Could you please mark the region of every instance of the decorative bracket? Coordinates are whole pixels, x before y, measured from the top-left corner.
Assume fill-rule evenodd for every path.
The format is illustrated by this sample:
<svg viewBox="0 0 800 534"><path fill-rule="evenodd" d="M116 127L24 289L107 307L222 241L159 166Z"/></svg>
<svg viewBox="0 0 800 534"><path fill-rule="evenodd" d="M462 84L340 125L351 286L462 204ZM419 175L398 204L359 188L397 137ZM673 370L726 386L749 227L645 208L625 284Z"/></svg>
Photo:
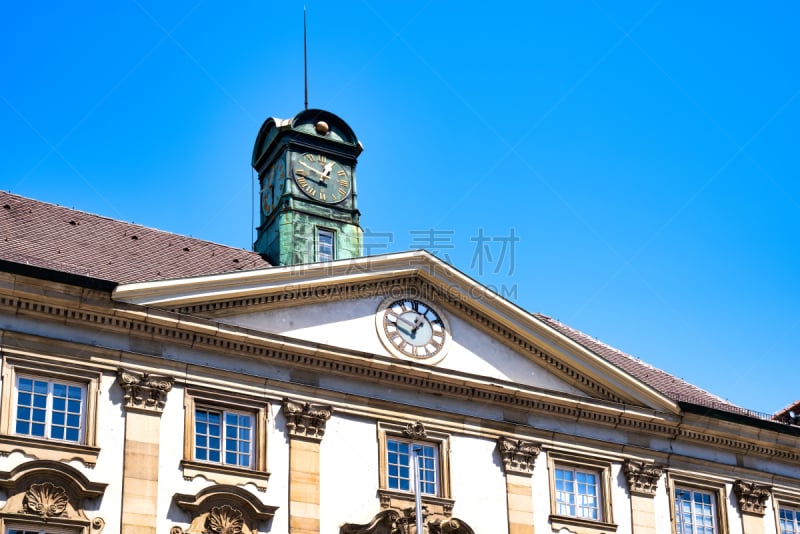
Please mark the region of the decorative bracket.
<svg viewBox="0 0 800 534"><path fill-rule="evenodd" d="M327 420L331 417L333 410L332 406L298 402L285 398L283 401L283 413L287 420L287 429L290 436L295 437L311 438L320 441L324 435Z"/></svg>
<svg viewBox="0 0 800 534"><path fill-rule="evenodd" d="M506 473L511 473L525 475L529 476L533 473L535 461L541 450L541 446L533 443L521 440L516 440L504 437L500 437L497 443L497 447L503 462Z"/></svg>
<svg viewBox="0 0 800 534"><path fill-rule="evenodd" d="M738 501L741 512L755 514L760 516L764 516L766 507L766 502L771 494L771 486L759 485L753 482L747 482L740 479L734 482L733 487L733 491Z"/></svg>
<svg viewBox="0 0 800 534"><path fill-rule="evenodd" d="M657 464L647 463L630 459L626 459L623 465L623 471L626 476L631 494L649 495L650 496L655 495L659 479L663 473L663 466Z"/></svg>
<svg viewBox="0 0 800 534"><path fill-rule="evenodd" d="M124 393L124 402L127 409L135 408L153 412L161 413L165 405L168 393L172 388L175 379L172 377L155 375L131 371L120 368L118 372L118 381Z"/></svg>

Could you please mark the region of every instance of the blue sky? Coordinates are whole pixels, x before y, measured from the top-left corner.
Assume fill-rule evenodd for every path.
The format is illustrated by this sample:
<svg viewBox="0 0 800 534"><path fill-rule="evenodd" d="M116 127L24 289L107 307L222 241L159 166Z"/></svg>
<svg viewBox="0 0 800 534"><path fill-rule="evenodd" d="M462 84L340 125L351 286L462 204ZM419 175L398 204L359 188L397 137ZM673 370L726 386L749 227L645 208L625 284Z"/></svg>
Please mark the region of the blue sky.
<svg viewBox="0 0 800 534"><path fill-rule="evenodd" d="M309 106L333 111L350 124L365 146L357 170L359 205L374 253L425 247L530 311L542 312L749 409L771 413L800 398L794 371L800 342L800 252L800 155L800 36L795 28L800 9L795 3L566 1L505 3L341 1L308 0ZM0 188L33 198L249 250L253 240L251 149L260 125L268 116L291 117L303 108L302 2L105 1L101 2L11 2L0 18L0 159Z"/></svg>

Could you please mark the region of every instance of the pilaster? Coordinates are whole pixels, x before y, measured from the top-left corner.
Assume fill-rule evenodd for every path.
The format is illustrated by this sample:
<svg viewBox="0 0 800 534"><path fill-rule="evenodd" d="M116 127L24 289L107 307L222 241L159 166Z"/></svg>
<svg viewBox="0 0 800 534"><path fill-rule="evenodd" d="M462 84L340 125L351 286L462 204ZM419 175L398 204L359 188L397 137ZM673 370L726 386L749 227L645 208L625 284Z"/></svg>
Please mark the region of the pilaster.
<svg viewBox="0 0 800 534"><path fill-rule="evenodd" d="M744 534L764 534L764 517L766 509L766 502L771 494L771 487L741 480L736 480L733 485L733 492L737 499L741 514L742 520L742 528Z"/></svg>
<svg viewBox="0 0 800 534"><path fill-rule="evenodd" d="M532 479L535 461L541 449L539 445L524 441L500 437L497 446L502 460L506 478L508 529L509 534L534 534L533 517Z"/></svg>
<svg viewBox="0 0 800 534"><path fill-rule="evenodd" d="M629 459L623 463L623 470L629 486L633 534L652 534L656 533L654 498L659 481L663 473L663 466Z"/></svg>
<svg viewBox="0 0 800 534"><path fill-rule="evenodd" d="M118 369L118 382L124 393L123 400L126 413L123 474L121 530L122 534L155 534L157 525L158 469L160 433L160 417L174 381L172 377L154 375Z"/></svg>
<svg viewBox="0 0 800 534"><path fill-rule="evenodd" d="M300 402L284 399L282 409L287 421L287 429L290 444L289 475L289 534L320 534L320 444L325 432L326 423L333 411L333 407Z"/></svg>

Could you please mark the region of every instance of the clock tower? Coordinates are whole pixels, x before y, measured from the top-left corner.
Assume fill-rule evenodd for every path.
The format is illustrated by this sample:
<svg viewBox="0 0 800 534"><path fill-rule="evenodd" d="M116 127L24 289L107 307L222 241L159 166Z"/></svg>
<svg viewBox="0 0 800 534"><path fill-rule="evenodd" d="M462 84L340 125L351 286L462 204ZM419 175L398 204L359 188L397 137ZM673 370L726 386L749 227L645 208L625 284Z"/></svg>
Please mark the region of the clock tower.
<svg viewBox="0 0 800 534"><path fill-rule="evenodd" d="M363 148L352 130L342 119L327 111L308 109L287 120L270 118L265 121L258 134L253 151L252 165L258 174L260 194L260 218L254 250L267 258L273 265L282 266L358 257L362 255L362 233L357 206L355 170L358 156Z"/></svg>

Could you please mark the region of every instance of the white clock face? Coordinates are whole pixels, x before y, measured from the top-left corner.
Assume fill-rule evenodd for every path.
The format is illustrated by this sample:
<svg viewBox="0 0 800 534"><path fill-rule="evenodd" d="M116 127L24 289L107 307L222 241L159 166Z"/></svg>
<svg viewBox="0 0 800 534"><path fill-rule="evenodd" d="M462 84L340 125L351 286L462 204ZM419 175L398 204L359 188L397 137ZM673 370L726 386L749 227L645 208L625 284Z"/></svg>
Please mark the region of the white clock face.
<svg viewBox="0 0 800 534"><path fill-rule="evenodd" d="M426 361L426 363L436 363L444 357L450 340L449 326L445 317L427 302L415 297L388 298L379 306L376 316L376 329L385 347L394 355L405 359Z"/></svg>

